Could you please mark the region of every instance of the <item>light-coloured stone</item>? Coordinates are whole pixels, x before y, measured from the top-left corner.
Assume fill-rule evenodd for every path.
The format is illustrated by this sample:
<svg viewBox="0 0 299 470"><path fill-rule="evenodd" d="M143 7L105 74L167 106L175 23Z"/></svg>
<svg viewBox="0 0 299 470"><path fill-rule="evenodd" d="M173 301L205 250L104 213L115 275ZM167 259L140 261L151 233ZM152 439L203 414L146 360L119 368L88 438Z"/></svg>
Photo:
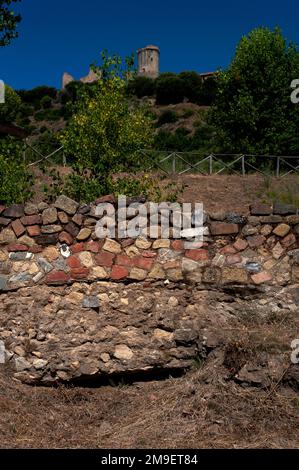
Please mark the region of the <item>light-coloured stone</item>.
<svg viewBox="0 0 299 470"><path fill-rule="evenodd" d="M109 297L107 293L100 293L102 294L98 294L98 299L103 303L109 303Z"/></svg>
<svg viewBox="0 0 299 470"><path fill-rule="evenodd" d="M117 345L114 352L114 355L117 359L122 360L130 360L133 356L134 354L132 350L126 345Z"/></svg>
<svg viewBox="0 0 299 470"><path fill-rule="evenodd" d="M173 269L168 269L167 272L167 279L171 281L175 282L183 280L183 276L182 271L180 268L177 268Z"/></svg>
<svg viewBox="0 0 299 470"><path fill-rule="evenodd" d="M72 291L65 297L66 302L69 303L77 305L79 305L82 303L84 296L84 294L80 292Z"/></svg>
<svg viewBox="0 0 299 470"><path fill-rule="evenodd" d="M96 266L92 268L91 274L91 278L96 279L105 279L109 276L108 275L106 271L103 267L97 266Z"/></svg>
<svg viewBox="0 0 299 470"><path fill-rule="evenodd" d="M159 340L166 341L172 341L174 336L173 333L165 331L166 330L158 329L158 328L154 330L154 335L153 333L154 338Z"/></svg>
<svg viewBox="0 0 299 470"><path fill-rule="evenodd" d="M0 262L3 262L7 260L8 258L8 254L6 252L0 251Z"/></svg>
<svg viewBox="0 0 299 470"><path fill-rule="evenodd" d="M52 262L58 258L59 258L59 252L57 248L53 246L48 246L50 247L46 247L42 254L44 258L45 258L50 262Z"/></svg>
<svg viewBox="0 0 299 470"><path fill-rule="evenodd" d="M0 244L8 244L13 243L16 241L16 237L14 231L8 228L6 228L2 230L0 234Z"/></svg>
<svg viewBox="0 0 299 470"><path fill-rule="evenodd" d="M81 229L76 238L77 238L78 241L86 241L91 235L91 230L89 228L85 227L86 228Z"/></svg>
<svg viewBox="0 0 299 470"><path fill-rule="evenodd" d="M36 263L30 263L30 264L27 270L30 275L33 275L39 272L39 269Z"/></svg>
<svg viewBox="0 0 299 470"><path fill-rule="evenodd" d="M125 248L125 253L131 258L132 258L140 254L140 252L136 246L132 245L130 246Z"/></svg>
<svg viewBox="0 0 299 470"><path fill-rule="evenodd" d="M44 369L44 368L48 363L48 361L43 359L37 359L33 360L33 367L38 370L43 369Z"/></svg>
<svg viewBox="0 0 299 470"><path fill-rule="evenodd" d="M170 248L170 240L168 239L158 239L160 240L155 240L153 244L153 249L168 248Z"/></svg>
<svg viewBox="0 0 299 470"><path fill-rule="evenodd" d="M247 272L243 269L238 268L234 267L224 267L222 270L222 282L225 283L229 283L246 284L248 281L248 277Z"/></svg>
<svg viewBox="0 0 299 470"><path fill-rule="evenodd" d="M284 253L284 249L281 245L280 242L277 242L272 251L273 258L274 257L277 261Z"/></svg>
<svg viewBox="0 0 299 470"><path fill-rule="evenodd" d="M157 263L153 266L153 267L148 276L149 278L154 279L165 279L165 273L161 265Z"/></svg>
<svg viewBox="0 0 299 470"><path fill-rule="evenodd" d="M185 274L186 273L192 272L198 270L200 266L199 263L193 260L187 258L183 258L182 261L182 270Z"/></svg>
<svg viewBox="0 0 299 470"><path fill-rule="evenodd" d="M146 279L147 275L148 275L147 271L144 270L139 268L133 267L130 273L130 274L129 278L135 280L142 280Z"/></svg>
<svg viewBox="0 0 299 470"><path fill-rule="evenodd" d="M137 248L147 250L151 247L152 243L151 242L147 240L142 238L138 238L135 244Z"/></svg>
<svg viewBox="0 0 299 470"><path fill-rule="evenodd" d="M93 265L93 260L92 256L90 252L82 252L78 254L78 257L82 265L88 268L92 267Z"/></svg>
<svg viewBox="0 0 299 470"><path fill-rule="evenodd" d="M110 239L106 239L103 248L103 250L113 253L118 254L122 252L121 246L117 241Z"/></svg>
<svg viewBox="0 0 299 470"><path fill-rule="evenodd" d="M169 298L168 303L169 306L174 307L178 306L179 302L177 298L173 296Z"/></svg>
<svg viewBox="0 0 299 470"><path fill-rule="evenodd" d="M102 353L100 356L101 360L105 363L106 363L110 361L110 355L107 353Z"/></svg>
<svg viewBox="0 0 299 470"><path fill-rule="evenodd" d="M270 225L266 224L267 225L263 225L260 231L261 235L266 236L270 235L272 233L273 229L274 228Z"/></svg>
<svg viewBox="0 0 299 470"><path fill-rule="evenodd" d="M289 233L290 229L291 229L289 225L282 223L283 224L279 224L273 231L274 234L280 237L284 237Z"/></svg>
<svg viewBox="0 0 299 470"><path fill-rule="evenodd" d="M35 240L32 238L26 235L24 235L18 239L18 243L26 245L30 247L31 246L35 246L36 244Z"/></svg>

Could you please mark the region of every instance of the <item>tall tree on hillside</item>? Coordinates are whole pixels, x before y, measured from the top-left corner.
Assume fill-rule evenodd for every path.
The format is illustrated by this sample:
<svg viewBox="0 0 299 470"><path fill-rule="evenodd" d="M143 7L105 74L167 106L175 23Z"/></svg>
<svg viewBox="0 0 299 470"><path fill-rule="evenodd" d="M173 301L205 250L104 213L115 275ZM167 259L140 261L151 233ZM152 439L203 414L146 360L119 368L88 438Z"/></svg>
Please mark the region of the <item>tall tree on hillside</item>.
<svg viewBox="0 0 299 470"><path fill-rule="evenodd" d="M13 11L8 7L13 3L20 1L21 0L0 0L0 47L9 45L12 40L18 36L16 29L18 24L21 20L21 16Z"/></svg>
<svg viewBox="0 0 299 470"><path fill-rule="evenodd" d="M230 153L273 154L282 155L299 154L299 106L292 103L290 98L291 90L290 85L293 79L299 78L299 55L297 47L293 44L287 43L279 29L272 31L266 28L259 28L252 31L247 37L243 37L238 45L234 59L228 69L220 74L218 84L218 91L216 101L211 113L211 119L217 130L219 147L220 151Z"/></svg>

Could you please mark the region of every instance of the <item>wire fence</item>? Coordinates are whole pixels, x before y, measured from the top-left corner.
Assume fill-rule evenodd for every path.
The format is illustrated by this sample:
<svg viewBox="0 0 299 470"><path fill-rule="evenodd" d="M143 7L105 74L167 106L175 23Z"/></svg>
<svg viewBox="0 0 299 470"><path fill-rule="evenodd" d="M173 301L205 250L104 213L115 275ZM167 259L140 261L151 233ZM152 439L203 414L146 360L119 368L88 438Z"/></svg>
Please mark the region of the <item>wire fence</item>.
<svg viewBox="0 0 299 470"><path fill-rule="evenodd" d="M197 152L171 152L152 150L140 150L140 163L148 162L147 171L159 171L168 175L182 175L187 173L207 175L235 174L244 176L248 174L257 173L267 176L286 177L287 175L299 173L299 156L252 155L246 154L214 154L204 155ZM35 145L25 141L23 155L24 162L30 169L37 166L52 165L58 165L67 166L67 160L63 146L59 146L55 141L50 146L48 141L45 148L41 144Z"/></svg>

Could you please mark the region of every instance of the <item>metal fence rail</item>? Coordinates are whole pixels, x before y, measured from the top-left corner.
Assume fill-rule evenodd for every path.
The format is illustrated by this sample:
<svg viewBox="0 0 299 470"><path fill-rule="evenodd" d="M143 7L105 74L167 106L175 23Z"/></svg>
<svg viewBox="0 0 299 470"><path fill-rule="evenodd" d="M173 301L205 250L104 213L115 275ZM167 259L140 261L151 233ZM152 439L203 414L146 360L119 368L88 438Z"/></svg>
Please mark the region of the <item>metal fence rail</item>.
<svg viewBox="0 0 299 470"><path fill-rule="evenodd" d="M160 152L148 150L143 150L142 154L148 158L152 157L153 163L147 170L159 169L168 174L177 174L181 175L189 172L207 175L227 173L232 173L245 176L250 173L259 173L265 175L273 175L279 177L284 177L290 174L299 172L299 156L252 155L246 154L210 154L207 156L194 152Z"/></svg>
<svg viewBox="0 0 299 470"><path fill-rule="evenodd" d="M285 177L287 175L299 173L299 156L252 155L246 154L215 154L203 155L197 152L171 152L151 150L139 150L140 159L148 161L149 165L147 171L158 170L170 175L182 175L186 173L198 173L204 175L235 174L244 176L251 173L258 173L267 176ZM53 164L62 164L64 167L67 164L63 146L58 146L57 143L53 143L53 149L49 153L49 145L46 153L40 148L25 141L23 156L25 164L30 168L46 163Z"/></svg>

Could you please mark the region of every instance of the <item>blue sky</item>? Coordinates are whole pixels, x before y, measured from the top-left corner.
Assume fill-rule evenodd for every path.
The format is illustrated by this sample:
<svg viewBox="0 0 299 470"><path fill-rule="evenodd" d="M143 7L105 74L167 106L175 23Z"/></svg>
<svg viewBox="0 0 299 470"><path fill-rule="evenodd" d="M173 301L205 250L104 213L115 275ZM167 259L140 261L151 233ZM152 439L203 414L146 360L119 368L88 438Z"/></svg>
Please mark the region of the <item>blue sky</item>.
<svg viewBox="0 0 299 470"><path fill-rule="evenodd" d="M98 58L101 50L106 48L123 56L127 55L148 44L157 44L161 50L161 71L170 71L195 70L200 72L211 71L229 64L240 37L255 27L262 26L272 27L279 25L288 39L299 43L299 4L293 0L287 0L280 2L257 0L244 1L237 0L215 1L203 0L156 0L146 1L126 0L22 0L21 4L16 4L14 8L22 14L23 19L19 28L20 36L8 47L0 49L0 78L15 88L30 88L43 84L60 87L62 72L67 71L79 79L88 72L89 64Z"/></svg>

